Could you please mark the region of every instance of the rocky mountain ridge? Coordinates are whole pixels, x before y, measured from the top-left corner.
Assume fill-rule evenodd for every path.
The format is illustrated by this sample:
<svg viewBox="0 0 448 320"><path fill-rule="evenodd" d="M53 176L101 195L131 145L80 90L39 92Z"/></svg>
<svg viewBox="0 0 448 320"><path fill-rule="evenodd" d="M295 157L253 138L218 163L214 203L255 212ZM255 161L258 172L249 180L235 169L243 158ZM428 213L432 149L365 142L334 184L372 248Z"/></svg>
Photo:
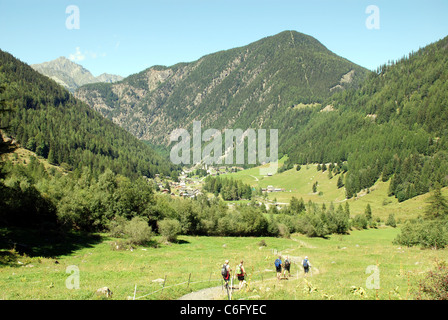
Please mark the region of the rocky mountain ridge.
<svg viewBox="0 0 448 320"><path fill-rule="evenodd" d="M120 81L124 78L120 76L104 73L97 77L93 76L90 71L86 69L82 66L64 57L59 57L57 59L39 64L34 64L30 66L40 73L52 79L73 93L78 88L83 85L93 83L112 83Z"/></svg>

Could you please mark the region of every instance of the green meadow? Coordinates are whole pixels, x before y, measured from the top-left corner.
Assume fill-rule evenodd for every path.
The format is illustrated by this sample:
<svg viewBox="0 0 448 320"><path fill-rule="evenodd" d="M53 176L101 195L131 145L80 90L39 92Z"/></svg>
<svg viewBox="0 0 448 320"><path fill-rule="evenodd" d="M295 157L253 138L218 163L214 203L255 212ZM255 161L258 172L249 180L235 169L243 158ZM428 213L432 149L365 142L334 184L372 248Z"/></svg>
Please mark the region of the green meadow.
<svg viewBox="0 0 448 320"><path fill-rule="evenodd" d="M381 220L376 229L352 230L346 235L332 235L327 238L311 238L298 234L292 234L290 238L250 237L207 237L179 236L176 243L166 243L159 237L154 237L150 245L116 250L117 240L106 234L87 235L74 232L64 239L52 234L43 236L36 231L24 232L17 236L17 243L33 243L33 256L20 255L14 251L0 250L0 299L28 300L33 299L63 300L70 299L81 300L106 299L103 295L96 295L98 288L107 287L114 293L108 299L172 300L194 291L223 285L219 270L225 260L229 259L233 270L242 258L246 266L248 287L234 291L232 298L245 300L316 299L415 299L419 281L440 262L448 261L448 252L444 250L422 250L416 247L406 248L392 243L400 232L399 228L384 227L384 222L392 212L399 222L422 215L428 195L422 195L400 203L394 197L387 197L389 182L377 182L373 187L358 194L357 198L346 200L344 188L336 188L337 175L330 179L327 172L317 171L316 165L302 166L301 170L292 169L270 176L262 176L258 167L227 175L251 184L255 188L271 186L285 189L285 192L268 193L268 201L286 204L294 197L321 204L349 204L352 217L359 213L363 213L367 204L371 205L373 217ZM277 281L274 260L279 254L293 258L290 279ZM312 266L310 274L305 277L299 262L306 256L310 258ZM12 230L0 229L0 236L4 236ZM312 186L318 180L317 192L313 193ZM228 298L223 289L221 299ZM448 197L448 191L445 187L443 194ZM371 288L373 282L379 289Z"/></svg>
<svg viewBox="0 0 448 320"><path fill-rule="evenodd" d="M397 246L392 243L400 229L386 227L353 232L348 235L333 235L326 239L318 238L309 238L294 233L289 239L277 238L204 237L180 236L176 243L168 244L155 241L153 246L141 246L126 250L114 250L114 240L105 234L99 235L98 241L86 244L66 254L54 257L32 257L20 256L0 267L0 299L105 299L96 293L96 289L107 287L114 293L109 299L167 300L176 299L185 294L205 288L221 286L220 268L225 259L229 259L233 269L242 258L245 262L249 287L234 291L232 299L320 299L414 299L419 280L440 261L448 260L447 250L425 250ZM289 256L295 261L291 268L291 277L287 280L277 280L273 261L280 254ZM304 256L308 256L312 265L311 273L304 277L300 262ZM79 288L73 288L73 265L78 271ZM372 266L376 267L378 279L372 282L373 273L367 272ZM379 285L379 289L369 289L369 283ZM221 299L227 298L224 290Z"/></svg>
<svg viewBox="0 0 448 320"><path fill-rule="evenodd" d="M226 176L241 180L255 188L266 188L270 186L283 189L286 191L268 193L267 199L271 202L275 200L280 204L289 204L292 197L301 198L307 203L309 201L320 204L324 204L328 207L332 202L335 205L349 203L351 215L363 213L368 203L371 207L373 216L385 221L390 214L394 214L396 219L404 220L418 217L423 214L429 194L421 195L400 203L395 197L388 196L389 181L383 182L380 180L367 190L358 193L357 197L346 200L345 189L337 187L338 174L329 179L328 172L317 171L317 165L312 164L310 165L303 165L298 172L295 168L269 176L260 175L259 167L249 169L226 175ZM448 197L448 188L442 188L442 194ZM317 182L317 192L313 192L312 185ZM281 166L285 159L278 160Z"/></svg>

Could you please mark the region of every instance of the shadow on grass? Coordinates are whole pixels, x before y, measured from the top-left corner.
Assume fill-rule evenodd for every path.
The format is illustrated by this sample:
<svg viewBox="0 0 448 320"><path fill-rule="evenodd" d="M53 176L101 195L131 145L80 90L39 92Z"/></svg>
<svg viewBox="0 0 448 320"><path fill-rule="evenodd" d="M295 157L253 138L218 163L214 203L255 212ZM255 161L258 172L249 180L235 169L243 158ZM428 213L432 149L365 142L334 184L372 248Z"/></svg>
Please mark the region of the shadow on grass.
<svg viewBox="0 0 448 320"><path fill-rule="evenodd" d="M184 240L180 239L176 239L174 242L174 243L179 244L188 244L191 242Z"/></svg>
<svg viewBox="0 0 448 320"><path fill-rule="evenodd" d="M17 253L21 255L25 254L30 257L42 257L55 258L63 255L67 255L82 248L90 247L102 241L102 237L100 235L78 232L47 231L21 228L0 228L0 257L5 258L0 260L0 266L11 259L11 250L14 249Z"/></svg>

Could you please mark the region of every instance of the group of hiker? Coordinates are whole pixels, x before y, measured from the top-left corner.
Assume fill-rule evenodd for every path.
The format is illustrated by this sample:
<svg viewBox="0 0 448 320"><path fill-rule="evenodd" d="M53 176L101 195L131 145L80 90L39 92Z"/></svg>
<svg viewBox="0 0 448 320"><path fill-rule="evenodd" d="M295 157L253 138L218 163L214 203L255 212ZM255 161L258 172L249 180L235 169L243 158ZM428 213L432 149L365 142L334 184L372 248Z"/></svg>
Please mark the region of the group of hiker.
<svg viewBox="0 0 448 320"><path fill-rule="evenodd" d="M286 272L288 275L290 278L290 273L291 261L287 255L282 263L282 257L278 256L274 263L275 267L276 267L277 277L280 280L282 277L286 279ZM244 261L242 259L238 265L237 265L235 273L239 281L239 290L246 284L245 278L246 274L245 269L243 265ZM231 273L232 269L231 269L229 264L229 260L225 260L225 262L221 269L221 273L225 282L226 289L228 288L228 284L231 277ZM302 265L304 270L305 276L309 272L311 265L309 260L307 256L302 260Z"/></svg>
<svg viewBox="0 0 448 320"><path fill-rule="evenodd" d="M239 265L237 265L236 270L236 274L239 281L239 289L241 289L246 283L245 279L246 273L243 265L244 261L242 260L241 260ZM221 273L225 282L226 289L228 287L228 283L230 279L230 274L232 270L229 264L229 260L225 260L225 262L223 266L222 267Z"/></svg>
<svg viewBox="0 0 448 320"><path fill-rule="evenodd" d="M274 264L276 268L277 275L277 279L286 278L286 273L288 273L288 277L290 277L290 273L291 261L287 255L282 263L282 256L277 256L279 257L275 260ZM307 256L302 260L302 264L304 271L305 275L309 272L311 265L309 260ZM282 271L283 268L283 273Z"/></svg>

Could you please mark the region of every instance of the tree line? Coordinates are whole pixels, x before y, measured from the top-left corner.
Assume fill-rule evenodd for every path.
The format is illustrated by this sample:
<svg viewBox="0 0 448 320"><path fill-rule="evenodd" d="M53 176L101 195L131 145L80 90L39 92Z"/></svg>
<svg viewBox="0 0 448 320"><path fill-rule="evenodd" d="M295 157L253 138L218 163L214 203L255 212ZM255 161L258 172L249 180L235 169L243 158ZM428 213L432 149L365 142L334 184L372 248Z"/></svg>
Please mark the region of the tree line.
<svg viewBox="0 0 448 320"><path fill-rule="evenodd" d="M155 186L153 180L142 177L136 180L114 173L109 169L99 174L87 168L80 172L66 172L57 167L45 168L44 164L35 157L30 157L28 164L18 163L14 158L3 163L2 170L0 205L2 209L0 216L0 224L5 227L44 228L63 230L67 232L75 231L100 232L116 231L118 222L131 221L137 218L144 222L153 232L161 234L170 228L178 229L176 233L188 235L229 236L288 236L292 233L299 232L312 237L325 237L334 233L348 233L352 227L358 227L350 216L349 206L320 206L311 202L305 204L302 199L291 198L290 205L280 209L274 206L267 210L265 205L253 200L244 204L238 204L233 208L229 208L226 202L220 197L208 197L202 194L193 199L187 199L154 193ZM235 181L228 179L222 179L224 185L228 184L234 186ZM173 222L178 226L173 228Z"/></svg>
<svg viewBox="0 0 448 320"><path fill-rule="evenodd" d="M226 178L228 177L221 178L220 176L216 177L211 176L207 176L204 180L203 189L204 190L214 194L216 196L221 195L223 200L238 200L245 199L250 200L252 197L252 189L250 185L244 183L240 180L236 180L232 178Z"/></svg>
<svg viewBox="0 0 448 320"><path fill-rule="evenodd" d="M286 130L295 132L294 136L285 138L280 144L283 153L288 154L291 164L324 163L346 163L347 169L344 182L347 198L352 198L362 190L370 187L380 179L390 182L389 194L395 196L400 202L430 191L437 183L443 186L448 185L447 139L448 73L447 37L393 63L379 67L377 71L371 73L359 88L348 89L337 93L322 103L321 108L306 108L291 111L285 115ZM332 106L332 111L324 111L323 106Z"/></svg>

